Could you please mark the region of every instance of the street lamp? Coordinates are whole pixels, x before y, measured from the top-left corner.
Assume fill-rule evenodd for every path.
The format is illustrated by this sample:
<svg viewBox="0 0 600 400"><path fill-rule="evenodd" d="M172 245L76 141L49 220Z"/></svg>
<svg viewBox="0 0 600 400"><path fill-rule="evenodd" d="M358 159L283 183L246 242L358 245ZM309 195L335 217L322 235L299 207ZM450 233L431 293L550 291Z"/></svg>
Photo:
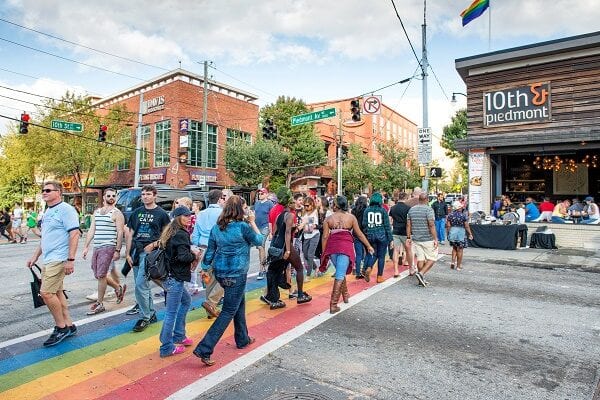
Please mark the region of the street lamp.
<svg viewBox="0 0 600 400"><path fill-rule="evenodd" d="M453 92L451 101L454 105L457 102L456 97L456 95L461 95L467 98L467 95L463 93L459 92Z"/></svg>

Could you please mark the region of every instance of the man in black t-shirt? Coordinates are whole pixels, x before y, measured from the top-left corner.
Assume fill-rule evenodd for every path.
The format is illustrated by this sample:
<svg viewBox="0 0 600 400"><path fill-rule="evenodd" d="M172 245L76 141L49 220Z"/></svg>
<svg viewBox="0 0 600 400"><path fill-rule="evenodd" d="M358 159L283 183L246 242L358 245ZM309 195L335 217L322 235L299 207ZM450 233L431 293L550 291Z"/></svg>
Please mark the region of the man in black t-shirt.
<svg viewBox="0 0 600 400"><path fill-rule="evenodd" d="M394 276L399 277L398 265L402 260L403 253L405 253L405 257L404 265L409 265L409 274L413 276L416 271L416 267L414 265L412 247L406 244L407 234L406 229L407 215L410 207L406 202L408 196L404 191L398 194L398 201L390 210L389 214L392 220L392 230L394 246L393 262L394 266Z"/></svg>
<svg viewBox="0 0 600 400"><path fill-rule="evenodd" d="M0 210L0 234L8 239L9 242L12 242L12 237L5 232L10 225L11 223L11 218L9 213L7 212L11 210L7 207L4 211Z"/></svg>
<svg viewBox="0 0 600 400"><path fill-rule="evenodd" d="M130 216L125 230L126 240L126 260L134 269L135 293L138 309L141 317L133 328L133 332L142 332L149 324L157 321L156 315L153 305L152 295L149 284L145 277L145 258L148 253L158 247L158 240L165 226L169 224L170 219L166 211L156 204L157 189L151 185L142 186L141 199L144 205L134 210ZM134 308L127 313L131 315L136 313Z"/></svg>

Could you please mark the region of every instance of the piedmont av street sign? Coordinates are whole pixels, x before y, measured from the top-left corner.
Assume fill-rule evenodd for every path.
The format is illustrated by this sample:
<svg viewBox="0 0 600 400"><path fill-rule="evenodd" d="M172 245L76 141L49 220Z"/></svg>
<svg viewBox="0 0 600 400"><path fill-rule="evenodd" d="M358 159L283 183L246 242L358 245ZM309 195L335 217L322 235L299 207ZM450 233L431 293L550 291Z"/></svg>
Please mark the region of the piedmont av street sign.
<svg viewBox="0 0 600 400"><path fill-rule="evenodd" d="M52 120L51 123L51 129L64 130L79 132L82 132L83 128L83 125L79 123L62 121L58 120Z"/></svg>
<svg viewBox="0 0 600 400"><path fill-rule="evenodd" d="M332 117L336 115L336 108L330 108L328 109L322 110L300 115L294 116L291 117L291 125L294 126L300 125Z"/></svg>

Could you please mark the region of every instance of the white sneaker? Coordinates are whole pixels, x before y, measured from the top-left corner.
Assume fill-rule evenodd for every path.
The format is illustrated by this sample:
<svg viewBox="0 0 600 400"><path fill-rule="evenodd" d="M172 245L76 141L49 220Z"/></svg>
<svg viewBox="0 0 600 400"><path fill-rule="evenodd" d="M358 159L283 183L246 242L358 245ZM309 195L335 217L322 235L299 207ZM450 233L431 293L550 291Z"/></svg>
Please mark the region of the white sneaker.
<svg viewBox="0 0 600 400"><path fill-rule="evenodd" d="M97 291L87 296L86 297L87 300L95 302L98 298L98 293Z"/></svg>

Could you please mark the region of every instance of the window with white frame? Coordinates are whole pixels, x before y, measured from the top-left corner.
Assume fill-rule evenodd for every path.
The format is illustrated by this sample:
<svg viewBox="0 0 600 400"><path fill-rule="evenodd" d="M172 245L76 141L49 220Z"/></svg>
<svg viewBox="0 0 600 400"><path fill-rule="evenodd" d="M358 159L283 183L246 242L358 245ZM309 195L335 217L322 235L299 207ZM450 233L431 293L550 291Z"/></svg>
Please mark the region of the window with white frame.
<svg viewBox="0 0 600 400"><path fill-rule="evenodd" d="M202 167L202 148L204 139L204 135L202 135L202 123L199 121L195 121L191 120L188 131L188 165L198 167ZM207 168L216 168L217 152L217 126L213 125L207 124L208 138L208 147Z"/></svg>

